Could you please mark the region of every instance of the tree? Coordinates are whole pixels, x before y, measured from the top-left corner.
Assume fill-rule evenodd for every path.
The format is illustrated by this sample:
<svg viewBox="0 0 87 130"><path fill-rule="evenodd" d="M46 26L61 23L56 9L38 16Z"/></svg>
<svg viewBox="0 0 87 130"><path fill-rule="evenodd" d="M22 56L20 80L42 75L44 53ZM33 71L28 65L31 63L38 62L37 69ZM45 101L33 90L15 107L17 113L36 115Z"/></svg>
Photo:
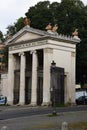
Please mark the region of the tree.
<svg viewBox="0 0 87 130"><path fill-rule="evenodd" d="M5 64L5 68L8 68L8 46L5 46L3 50L3 59L2 63Z"/></svg>
<svg viewBox="0 0 87 130"><path fill-rule="evenodd" d="M3 33L0 31L0 40L3 41L4 41Z"/></svg>
<svg viewBox="0 0 87 130"><path fill-rule="evenodd" d="M12 36L25 26L24 23L24 19L25 18L21 17L12 25L10 25L7 27L7 31L6 38L8 35Z"/></svg>
<svg viewBox="0 0 87 130"><path fill-rule="evenodd" d="M52 13L49 7L50 6L50 2L49 1L46 1L42 2L37 3L37 5L34 5L36 6L30 8L27 13L25 13L26 16L31 19L31 25L32 27L44 30L46 26L48 23L53 21Z"/></svg>
<svg viewBox="0 0 87 130"><path fill-rule="evenodd" d="M16 29L14 25L9 25L7 28L8 32L7 30L7 34L11 35L12 36L16 33Z"/></svg>
<svg viewBox="0 0 87 130"><path fill-rule="evenodd" d="M22 17L20 17L14 25L16 29L16 33L17 32L25 26L24 23L24 18Z"/></svg>

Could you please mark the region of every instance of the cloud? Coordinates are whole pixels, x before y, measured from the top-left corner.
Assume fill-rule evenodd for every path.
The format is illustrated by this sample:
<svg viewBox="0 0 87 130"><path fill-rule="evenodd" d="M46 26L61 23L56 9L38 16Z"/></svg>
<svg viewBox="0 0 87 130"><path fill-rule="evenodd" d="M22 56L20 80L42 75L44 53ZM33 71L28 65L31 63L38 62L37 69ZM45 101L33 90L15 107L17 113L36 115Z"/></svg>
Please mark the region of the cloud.
<svg viewBox="0 0 87 130"><path fill-rule="evenodd" d="M9 25L14 23L19 17L24 16L24 13L28 10L26 9L27 7L27 2L26 1L28 0L23 1L25 0L6 0L8 1L4 0L2 1L0 1L0 30L4 32L6 31L6 27Z"/></svg>

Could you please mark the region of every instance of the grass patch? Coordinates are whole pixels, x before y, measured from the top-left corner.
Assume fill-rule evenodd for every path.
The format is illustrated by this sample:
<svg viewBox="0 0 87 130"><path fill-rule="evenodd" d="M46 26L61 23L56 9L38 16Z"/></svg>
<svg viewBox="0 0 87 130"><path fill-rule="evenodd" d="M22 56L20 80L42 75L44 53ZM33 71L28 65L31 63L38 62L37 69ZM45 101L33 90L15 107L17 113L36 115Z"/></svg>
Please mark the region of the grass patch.
<svg viewBox="0 0 87 130"><path fill-rule="evenodd" d="M54 110L53 113L48 114L47 116L50 117L60 116L60 114L57 114Z"/></svg>
<svg viewBox="0 0 87 130"><path fill-rule="evenodd" d="M66 104L62 104L56 103L55 107L68 107L72 105L68 103Z"/></svg>
<svg viewBox="0 0 87 130"><path fill-rule="evenodd" d="M54 117L59 115L57 114L50 114L46 116L50 117Z"/></svg>
<svg viewBox="0 0 87 130"><path fill-rule="evenodd" d="M42 129L40 130L45 129L49 129L50 130L50 128L56 128L54 127L59 128L59 125L55 126L55 124L41 124L39 125L34 126L31 128L26 128L22 130L35 130L33 129L38 130L39 130Z"/></svg>
<svg viewBox="0 0 87 130"><path fill-rule="evenodd" d="M75 123L69 124L69 129L80 130L87 130L87 122L77 122L79 123Z"/></svg>
<svg viewBox="0 0 87 130"><path fill-rule="evenodd" d="M56 104L56 107L66 107L66 104Z"/></svg>
<svg viewBox="0 0 87 130"><path fill-rule="evenodd" d="M53 123L49 124L51 123L47 123L45 124L41 124L34 126L31 128L26 128L23 130L32 130L33 127L33 130L35 129L36 130L45 129L49 129L50 130L50 128L53 128L55 130L56 127L58 130L61 130L61 125L63 124L54 124L56 123L52 124ZM87 122L78 122L76 123L72 123L68 124L68 130L87 130Z"/></svg>
<svg viewBox="0 0 87 130"><path fill-rule="evenodd" d="M11 106L8 104L0 104L0 106Z"/></svg>

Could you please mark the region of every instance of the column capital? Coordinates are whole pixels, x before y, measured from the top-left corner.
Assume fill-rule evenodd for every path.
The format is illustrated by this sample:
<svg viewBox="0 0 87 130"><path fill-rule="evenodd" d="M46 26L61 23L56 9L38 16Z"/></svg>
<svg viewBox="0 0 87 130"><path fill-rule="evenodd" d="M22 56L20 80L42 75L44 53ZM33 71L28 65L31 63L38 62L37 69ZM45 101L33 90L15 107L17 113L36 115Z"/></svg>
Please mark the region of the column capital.
<svg viewBox="0 0 87 130"><path fill-rule="evenodd" d="M9 54L9 58L12 58L13 56L13 54Z"/></svg>
<svg viewBox="0 0 87 130"><path fill-rule="evenodd" d="M37 51L36 50L32 50L31 49L30 54L34 54L32 53L37 54Z"/></svg>
<svg viewBox="0 0 87 130"><path fill-rule="evenodd" d="M23 55L24 57L25 53L24 52L20 52L19 55L19 56Z"/></svg>
<svg viewBox="0 0 87 130"><path fill-rule="evenodd" d="M75 52L71 52L71 57L75 57L76 55L76 53Z"/></svg>

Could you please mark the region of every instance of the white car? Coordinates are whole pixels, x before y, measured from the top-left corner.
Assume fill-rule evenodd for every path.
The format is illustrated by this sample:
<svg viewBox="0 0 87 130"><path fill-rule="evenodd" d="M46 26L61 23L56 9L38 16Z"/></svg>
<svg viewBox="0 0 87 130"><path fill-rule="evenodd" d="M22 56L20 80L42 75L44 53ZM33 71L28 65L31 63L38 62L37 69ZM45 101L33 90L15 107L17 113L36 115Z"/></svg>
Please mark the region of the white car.
<svg viewBox="0 0 87 130"><path fill-rule="evenodd" d="M7 97L0 95L0 105L3 105L7 103Z"/></svg>

